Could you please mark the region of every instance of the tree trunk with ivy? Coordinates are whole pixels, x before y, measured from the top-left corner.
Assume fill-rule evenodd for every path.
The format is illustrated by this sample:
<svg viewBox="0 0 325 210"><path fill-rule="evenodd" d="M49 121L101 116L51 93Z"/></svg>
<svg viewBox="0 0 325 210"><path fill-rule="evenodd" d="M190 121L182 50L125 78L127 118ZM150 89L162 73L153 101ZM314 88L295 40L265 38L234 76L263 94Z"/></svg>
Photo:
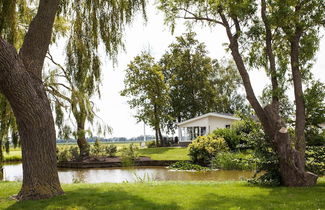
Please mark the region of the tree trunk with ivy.
<svg viewBox="0 0 325 210"><path fill-rule="evenodd" d="M16 198L22 200L50 198L63 193L60 185L56 163L56 137L54 123L51 108L42 81L42 69L45 56L49 46L51 37L53 24L58 5L58 0L41 0L37 14L31 23L24 40L23 46L18 54L14 47L0 37L0 90L8 100L15 115L21 140L23 169L23 180L22 187Z"/></svg>

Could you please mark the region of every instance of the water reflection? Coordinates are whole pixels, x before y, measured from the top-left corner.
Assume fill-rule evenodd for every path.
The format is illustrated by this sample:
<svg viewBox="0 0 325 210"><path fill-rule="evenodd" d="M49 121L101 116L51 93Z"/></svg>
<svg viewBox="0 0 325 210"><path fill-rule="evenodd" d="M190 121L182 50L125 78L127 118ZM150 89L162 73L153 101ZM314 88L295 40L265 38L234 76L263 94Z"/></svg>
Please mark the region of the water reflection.
<svg viewBox="0 0 325 210"><path fill-rule="evenodd" d="M174 171L169 170L164 167L139 167L135 168L120 168L98 169L59 169L59 176L61 183L85 182L86 183L102 183L106 182L115 183L130 182L134 182L138 181L142 179L153 181L216 181L239 180L246 179L252 177L253 172L247 171L223 170L203 172L196 172ZM4 176L2 180L13 181L22 181L22 164L11 164L9 165L4 165Z"/></svg>

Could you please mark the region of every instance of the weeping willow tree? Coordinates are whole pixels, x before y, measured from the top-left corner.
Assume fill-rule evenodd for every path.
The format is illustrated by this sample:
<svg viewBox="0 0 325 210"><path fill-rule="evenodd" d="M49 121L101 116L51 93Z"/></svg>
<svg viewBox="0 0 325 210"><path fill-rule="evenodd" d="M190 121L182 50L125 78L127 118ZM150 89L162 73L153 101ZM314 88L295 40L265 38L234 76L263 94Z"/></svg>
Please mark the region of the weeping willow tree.
<svg viewBox="0 0 325 210"><path fill-rule="evenodd" d="M9 43L17 48L21 47L27 23L29 23L34 13L32 9L28 7L25 1L0 1L0 37L4 38ZM10 105L8 101L5 96L0 93L0 163L4 161L3 150L5 147L6 152L9 152L10 138L12 143L16 147L19 143L19 138L17 126L15 118ZM0 174L2 174L2 166L0 165ZM20 13L20 15L17 14Z"/></svg>
<svg viewBox="0 0 325 210"><path fill-rule="evenodd" d="M53 117L50 104L46 92L42 76L44 72L43 65L50 43L56 42L56 36L52 36L56 17L63 15L72 26L75 32L70 34L71 52L75 58L69 60L78 62L67 63L69 68L76 68L77 75L88 74L96 74L96 71L88 71L84 69L92 69L93 61L99 58L95 57L99 43L103 43L108 54L113 59L121 48L123 31L126 24L130 23L136 11L144 10L146 0L115 0L81 1L51 0L27 1L22 0L6 1L2 0L0 4L1 29L0 44L0 91L9 102L16 120L22 147L23 175L22 189L16 197L20 200L49 198L63 193L59 182L56 165L55 142L56 136ZM88 53L82 50L91 49L92 58L88 58ZM80 37L73 37L83 29ZM82 20L82 25L74 23L78 20ZM80 59L89 59L89 62L81 62ZM17 31L21 29L21 39ZM83 47L73 44L83 43ZM17 45L11 40L17 40ZM100 78L98 75L93 78ZM86 89L84 93L88 93Z"/></svg>

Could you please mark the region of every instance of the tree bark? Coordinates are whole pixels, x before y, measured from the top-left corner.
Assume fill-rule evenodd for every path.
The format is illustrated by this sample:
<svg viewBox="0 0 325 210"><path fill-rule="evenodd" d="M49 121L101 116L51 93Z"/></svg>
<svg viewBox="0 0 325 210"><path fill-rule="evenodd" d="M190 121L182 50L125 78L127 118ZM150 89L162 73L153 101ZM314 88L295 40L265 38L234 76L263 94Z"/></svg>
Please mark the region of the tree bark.
<svg viewBox="0 0 325 210"><path fill-rule="evenodd" d="M156 126L155 128L155 134L156 142L156 146L159 147L159 143L158 130Z"/></svg>
<svg viewBox="0 0 325 210"><path fill-rule="evenodd" d="M163 138L161 131L160 126L158 126L158 133L160 141L160 143L162 147L166 146L166 143Z"/></svg>
<svg viewBox="0 0 325 210"><path fill-rule="evenodd" d="M264 23L266 35L266 51L269 63L269 72L271 77L272 91L272 104L276 113L280 112L278 91L279 89L278 78L276 69L276 65L275 56L273 52L272 35L271 27L269 23L269 21L266 14L266 2L267 1L263 0L261 2L261 13L262 19Z"/></svg>
<svg viewBox="0 0 325 210"><path fill-rule="evenodd" d="M8 100L15 115L21 140L22 148L23 176L23 183L22 188L16 198L20 200L49 198L63 193L59 181L56 163L56 137L54 123L52 113L49 102L44 89L42 81L33 74L26 70L22 60L13 47L0 38L0 90Z"/></svg>
<svg viewBox="0 0 325 210"><path fill-rule="evenodd" d="M299 151L292 147L290 137L286 127L280 116L276 112L274 108L270 105L265 108L265 109L271 117L274 123L274 127L276 127L276 132L274 135L273 141L275 146L275 149L279 156L279 164L280 168L279 169L281 177L281 184L285 186L312 186L316 184L318 178L315 174L305 171L305 160Z"/></svg>
<svg viewBox="0 0 325 210"><path fill-rule="evenodd" d="M79 148L80 154L80 158L83 159L89 157L90 151L89 145L86 139L85 134L85 121L79 120L77 120L77 143Z"/></svg>
<svg viewBox="0 0 325 210"><path fill-rule="evenodd" d="M305 135L304 131L305 131L306 118L305 113L305 108L303 92L302 85L302 78L299 65L299 46L300 34L298 31L297 33L293 38L290 43L291 47L290 51L291 61L292 74L294 87L294 91L296 108L296 123L295 125L296 145L295 145L297 149L301 154L304 160L305 158L305 152L306 148Z"/></svg>

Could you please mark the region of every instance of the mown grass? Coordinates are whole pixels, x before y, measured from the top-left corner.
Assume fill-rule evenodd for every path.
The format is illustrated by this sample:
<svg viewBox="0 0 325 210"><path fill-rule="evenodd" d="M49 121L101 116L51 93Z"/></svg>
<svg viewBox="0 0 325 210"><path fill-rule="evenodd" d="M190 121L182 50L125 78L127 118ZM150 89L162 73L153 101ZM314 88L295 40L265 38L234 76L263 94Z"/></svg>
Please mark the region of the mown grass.
<svg viewBox="0 0 325 210"><path fill-rule="evenodd" d="M104 209L203 209L325 209L325 179L322 179L315 187L306 188L266 187L259 187L250 185L244 182L228 182L224 183L210 182L168 182L138 183L132 184L128 183L122 184L78 184L62 185L66 194L48 200L19 202L9 199L10 196L17 193L20 188L21 184L16 182L0 182L0 209Z"/></svg>
<svg viewBox="0 0 325 210"><path fill-rule="evenodd" d="M152 158L150 159L157 160L189 160L190 158L188 155L188 149L186 148L170 147L166 147L168 148L162 147L164 148L152 148L140 149L139 151L140 155L144 156L148 156Z"/></svg>

